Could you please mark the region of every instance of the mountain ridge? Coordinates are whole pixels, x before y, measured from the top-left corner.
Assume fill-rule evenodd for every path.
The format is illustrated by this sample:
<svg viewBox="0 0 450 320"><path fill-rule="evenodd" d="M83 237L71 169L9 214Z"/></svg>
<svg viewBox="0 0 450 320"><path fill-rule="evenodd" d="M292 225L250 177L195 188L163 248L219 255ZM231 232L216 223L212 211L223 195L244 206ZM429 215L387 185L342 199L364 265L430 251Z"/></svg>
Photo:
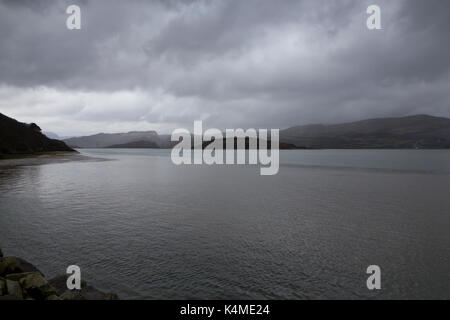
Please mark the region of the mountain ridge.
<svg viewBox="0 0 450 320"><path fill-rule="evenodd" d="M311 124L291 127L280 131L280 149L293 149L294 147L300 149L361 149L365 148L372 149L411 149L422 148L429 149L450 148L450 119L421 114L412 116L400 117L375 118L335 124ZM70 147L87 148L104 148L117 145L128 148L138 147L143 148L151 143L160 148L172 148L177 142L170 141L170 135L159 135L154 131L146 131L142 132L133 131L126 133L107 134L103 133L89 136L73 138L64 140Z"/></svg>

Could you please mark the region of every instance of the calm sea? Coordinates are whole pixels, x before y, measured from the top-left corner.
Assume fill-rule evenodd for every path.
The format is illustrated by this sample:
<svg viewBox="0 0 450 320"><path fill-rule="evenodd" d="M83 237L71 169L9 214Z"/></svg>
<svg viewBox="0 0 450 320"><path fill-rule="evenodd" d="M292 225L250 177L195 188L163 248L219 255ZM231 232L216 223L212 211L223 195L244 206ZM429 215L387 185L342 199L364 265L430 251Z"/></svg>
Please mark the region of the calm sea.
<svg viewBox="0 0 450 320"><path fill-rule="evenodd" d="M125 150L92 149L80 151L85 155L110 159L106 161L84 161L0 169L0 245L7 254L21 256L33 263L49 277L64 273L67 266L75 264L81 267L83 278L98 288L118 293L121 298L277 299L442 298L450 299L450 151L402 151L358 150L282 151L280 173L274 176L260 176L258 166L176 166L171 163L169 150ZM368 265L378 265L381 269L381 291L369 291L366 286Z"/></svg>

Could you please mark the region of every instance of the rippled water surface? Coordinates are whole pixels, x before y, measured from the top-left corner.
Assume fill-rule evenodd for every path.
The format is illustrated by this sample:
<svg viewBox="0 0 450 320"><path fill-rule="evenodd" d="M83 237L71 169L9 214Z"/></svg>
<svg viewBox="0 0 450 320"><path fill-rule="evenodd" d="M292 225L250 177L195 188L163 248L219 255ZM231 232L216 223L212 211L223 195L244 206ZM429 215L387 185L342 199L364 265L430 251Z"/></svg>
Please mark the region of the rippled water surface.
<svg viewBox="0 0 450 320"><path fill-rule="evenodd" d="M48 276L64 273L67 265L76 264L81 267L83 277L101 289L117 292L123 298L249 298L253 299L354 298L450 298L450 151L367 151L361 150L281 151L282 164L278 176L260 176L258 166L174 166L166 150L100 150L79 150L85 155L110 159L111 161L79 161L43 165L0 168L0 245L6 253L23 257L35 264ZM373 264L380 265L382 272L382 290L373 292L366 288L366 267Z"/></svg>

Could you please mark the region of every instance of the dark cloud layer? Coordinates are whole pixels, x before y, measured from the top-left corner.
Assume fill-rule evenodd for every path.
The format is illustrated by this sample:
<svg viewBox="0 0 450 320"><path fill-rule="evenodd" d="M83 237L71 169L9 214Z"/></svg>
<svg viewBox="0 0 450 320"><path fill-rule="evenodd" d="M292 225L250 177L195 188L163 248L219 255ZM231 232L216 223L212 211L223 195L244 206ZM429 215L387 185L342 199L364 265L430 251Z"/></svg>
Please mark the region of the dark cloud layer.
<svg viewBox="0 0 450 320"><path fill-rule="evenodd" d="M385 116L400 116L421 113L450 116L450 45L448 39L450 28L450 2L445 0L373 0L369 1L351 0L293 0L275 1L271 0L127 1L5 1L0 1L0 112L41 123L44 128L66 134L143 129L154 129L167 132L178 126L191 126L194 120L202 119L211 127L280 127L315 122L338 122ZM72 31L65 28L66 9L69 4L79 4L82 12L82 30ZM377 3L382 9L382 30L370 31L366 28L366 7Z"/></svg>

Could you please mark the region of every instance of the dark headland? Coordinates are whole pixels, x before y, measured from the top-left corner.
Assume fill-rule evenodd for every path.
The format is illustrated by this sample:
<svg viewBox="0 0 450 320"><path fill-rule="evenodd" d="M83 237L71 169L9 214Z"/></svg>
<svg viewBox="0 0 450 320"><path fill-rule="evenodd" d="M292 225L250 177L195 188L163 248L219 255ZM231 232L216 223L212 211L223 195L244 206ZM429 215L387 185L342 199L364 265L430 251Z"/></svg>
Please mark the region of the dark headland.
<svg viewBox="0 0 450 320"><path fill-rule="evenodd" d="M40 127L34 123L28 124L19 122L0 113L0 158L6 158L21 155L33 155L48 152L76 152L62 141L51 139L42 134Z"/></svg>

